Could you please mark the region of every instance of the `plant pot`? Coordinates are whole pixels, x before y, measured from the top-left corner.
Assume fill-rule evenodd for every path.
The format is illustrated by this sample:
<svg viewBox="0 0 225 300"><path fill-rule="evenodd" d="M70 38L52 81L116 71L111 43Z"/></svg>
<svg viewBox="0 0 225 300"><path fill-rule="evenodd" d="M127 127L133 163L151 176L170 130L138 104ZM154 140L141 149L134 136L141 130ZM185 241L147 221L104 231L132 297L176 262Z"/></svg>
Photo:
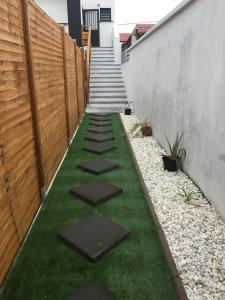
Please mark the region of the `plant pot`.
<svg viewBox="0 0 225 300"><path fill-rule="evenodd" d="M171 172L175 172L179 170L178 169L177 161L173 159L169 156L164 156L162 157L164 166L164 170Z"/></svg>
<svg viewBox="0 0 225 300"><path fill-rule="evenodd" d="M152 130L150 126L144 126L146 127L142 127L141 130L143 136L147 137L148 136L152 136Z"/></svg>
<svg viewBox="0 0 225 300"><path fill-rule="evenodd" d="M125 109L125 115L131 115L131 109Z"/></svg>

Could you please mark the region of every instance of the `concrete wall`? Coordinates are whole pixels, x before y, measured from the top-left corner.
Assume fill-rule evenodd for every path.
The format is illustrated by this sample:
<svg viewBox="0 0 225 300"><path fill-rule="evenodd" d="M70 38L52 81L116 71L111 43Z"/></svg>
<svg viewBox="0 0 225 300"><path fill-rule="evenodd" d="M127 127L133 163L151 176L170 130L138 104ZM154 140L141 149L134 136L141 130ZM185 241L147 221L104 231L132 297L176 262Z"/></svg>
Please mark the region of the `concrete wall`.
<svg viewBox="0 0 225 300"><path fill-rule="evenodd" d="M119 35L116 31L115 25L114 29L113 38L113 43L115 58L115 63L117 64L121 64L121 45L119 37Z"/></svg>
<svg viewBox="0 0 225 300"><path fill-rule="evenodd" d="M131 100L135 100L135 110L137 115L141 120L148 117L152 125L154 135L165 148L166 144L164 135L168 136L170 140L174 139L178 131L185 133L183 144L187 151L187 157L183 168L199 186L221 215L225 218L225 0L192 0L185 2L153 29L130 50L130 61L124 68L126 82Z"/></svg>
<svg viewBox="0 0 225 300"><path fill-rule="evenodd" d="M131 88L131 83L133 76L134 75L129 72L130 68L130 61L127 62L123 64L122 63L122 68L124 81L126 88L126 89L128 100L131 104L132 103L134 99L133 98L132 92L133 94L133 92ZM135 109L135 103L133 103L133 109Z"/></svg>

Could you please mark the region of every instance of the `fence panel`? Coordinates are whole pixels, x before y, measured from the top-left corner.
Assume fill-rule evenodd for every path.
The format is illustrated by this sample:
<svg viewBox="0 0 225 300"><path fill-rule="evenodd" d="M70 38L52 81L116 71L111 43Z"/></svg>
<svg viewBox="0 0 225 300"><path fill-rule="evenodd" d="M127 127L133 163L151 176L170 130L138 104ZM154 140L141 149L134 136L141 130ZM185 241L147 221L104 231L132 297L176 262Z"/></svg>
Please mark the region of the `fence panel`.
<svg viewBox="0 0 225 300"><path fill-rule="evenodd" d="M0 284L2 283L17 252L32 222L41 202L41 188L48 188L54 176L68 145L68 138L73 136L79 119L83 116L85 107L85 92L84 88L85 82L83 59L83 51L77 47L71 38L67 34L63 33L61 27L49 17L31 0L0 0L0 7L0 139Z"/></svg>
<svg viewBox="0 0 225 300"><path fill-rule="evenodd" d="M16 229L12 211L11 206L7 202L9 201L5 201L5 203L1 203L0 206L0 285L8 271L9 268L19 248L20 244L20 243Z"/></svg>
<svg viewBox="0 0 225 300"><path fill-rule="evenodd" d="M22 9L20 0L1 0L0 5L0 76L1 80L0 93L0 283L1 283L20 245L23 240L37 210L40 204L40 197L39 182L37 174L37 167L31 109L26 55L23 26Z"/></svg>
<svg viewBox="0 0 225 300"><path fill-rule="evenodd" d="M68 34L65 34L65 50L66 72L66 76L68 104L69 127L69 131L70 139L71 139L76 129L78 121L78 103L77 82L77 77L76 79L77 74L75 58L74 41L70 38Z"/></svg>
<svg viewBox="0 0 225 300"><path fill-rule="evenodd" d="M32 61L34 70L37 101L38 108L40 136L44 167L46 189L48 187L58 167L67 148L67 133L66 110L66 103L64 85L63 45L62 34L60 26L43 12L33 1L28 1L28 14L32 57Z"/></svg>
<svg viewBox="0 0 225 300"><path fill-rule="evenodd" d="M83 52L81 48L77 47L76 46L76 51L77 69L78 89L78 102L79 114L79 118L82 118L84 113L85 105L85 98L84 79L84 75L83 56Z"/></svg>

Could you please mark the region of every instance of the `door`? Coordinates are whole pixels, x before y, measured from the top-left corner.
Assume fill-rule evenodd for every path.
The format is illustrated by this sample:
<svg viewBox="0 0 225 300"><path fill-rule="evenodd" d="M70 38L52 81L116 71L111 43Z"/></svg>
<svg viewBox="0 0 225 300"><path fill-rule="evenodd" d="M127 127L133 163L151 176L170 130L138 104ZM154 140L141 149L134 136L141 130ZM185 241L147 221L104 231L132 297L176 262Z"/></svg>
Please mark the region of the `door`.
<svg viewBox="0 0 225 300"><path fill-rule="evenodd" d="M100 45L99 28L99 10L83 10L83 21L84 25L89 26L91 26L92 30L92 46L95 47L99 47Z"/></svg>

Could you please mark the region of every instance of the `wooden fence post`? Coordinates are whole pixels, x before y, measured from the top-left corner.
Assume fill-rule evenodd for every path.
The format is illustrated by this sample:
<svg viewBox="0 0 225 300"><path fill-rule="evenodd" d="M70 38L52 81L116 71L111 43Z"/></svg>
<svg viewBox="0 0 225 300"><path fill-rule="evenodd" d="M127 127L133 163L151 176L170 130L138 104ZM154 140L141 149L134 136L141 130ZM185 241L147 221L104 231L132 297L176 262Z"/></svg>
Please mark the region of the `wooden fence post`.
<svg viewBox="0 0 225 300"><path fill-rule="evenodd" d="M22 15L23 19L24 33L25 45L26 49L28 78L29 83L30 99L32 114L32 121L34 133L34 138L36 154L37 166L38 174L39 178L40 194L42 200L44 200L46 196L45 177L43 160L43 156L41 146L41 142L39 124L40 124L37 100L37 91L35 77L33 58L32 45L31 40L29 19L28 10L28 0L21 0Z"/></svg>
<svg viewBox="0 0 225 300"><path fill-rule="evenodd" d="M67 74L67 69L66 46L65 38L66 38L65 30L62 26L61 30L62 32L62 36L63 54L63 60L64 78L64 85L65 103L65 112L66 116L67 132L67 140L69 146L70 140L70 129L69 112L68 94L67 79L68 81Z"/></svg>
<svg viewBox="0 0 225 300"><path fill-rule="evenodd" d="M74 43L75 59L75 65L76 81L77 97L77 102L78 118L78 124L80 120L79 102L79 97L78 82L78 74L77 59L77 43L75 39Z"/></svg>

